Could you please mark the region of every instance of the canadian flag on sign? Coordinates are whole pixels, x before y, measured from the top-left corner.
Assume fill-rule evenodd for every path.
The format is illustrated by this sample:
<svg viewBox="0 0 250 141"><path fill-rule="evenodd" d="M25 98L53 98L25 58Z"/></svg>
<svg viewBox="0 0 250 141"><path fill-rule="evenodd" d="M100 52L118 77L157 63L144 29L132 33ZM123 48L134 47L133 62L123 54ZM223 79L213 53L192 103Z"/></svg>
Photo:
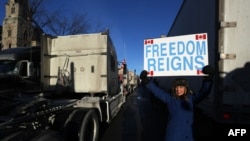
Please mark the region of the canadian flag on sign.
<svg viewBox="0 0 250 141"><path fill-rule="evenodd" d="M197 34L196 36L195 34L195 39L198 40L205 40L207 38L206 35L207 34Z"/></svg>
<svg viewBox="0 0 250 141"><path fill-rule="evenodd" d="M197 70L197 74L203 74L202 70Z"/></svg>
<svg viewBox="0 0 250 141"><path fill-rule="evenodd" d="M149 44L153 44L153 39L147 39L149 40L145 40L144 43L145 45Z"/></svg>
<svg viewBox="0 0 250 141"><path fill-rule="evenodd" d="M153 76L154 74L154 72L152 71L148 71L148 75Z"/></svg>

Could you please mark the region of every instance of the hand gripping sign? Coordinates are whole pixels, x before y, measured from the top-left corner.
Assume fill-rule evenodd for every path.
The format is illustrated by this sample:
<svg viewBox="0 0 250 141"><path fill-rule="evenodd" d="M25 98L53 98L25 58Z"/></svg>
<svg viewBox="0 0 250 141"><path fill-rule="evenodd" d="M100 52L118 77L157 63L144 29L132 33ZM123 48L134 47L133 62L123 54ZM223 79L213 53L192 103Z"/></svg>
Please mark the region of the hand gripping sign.
<svg viewBox="0 0 250 141"><path fill-rule="evenodd" d="M208 65L208 52L207 33L198 33L200 34L182 35L184 36L166 37L162 38L148 39L144 40L144 69L148 71L150 76L192 76L203 75L201 70L204 66Z"/></svg>

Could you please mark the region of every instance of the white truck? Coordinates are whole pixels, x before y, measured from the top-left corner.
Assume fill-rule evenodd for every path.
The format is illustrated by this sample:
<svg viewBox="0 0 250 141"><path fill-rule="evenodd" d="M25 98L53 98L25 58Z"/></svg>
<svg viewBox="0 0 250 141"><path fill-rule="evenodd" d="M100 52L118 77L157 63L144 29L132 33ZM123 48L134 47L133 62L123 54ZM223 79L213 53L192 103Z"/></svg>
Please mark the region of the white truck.
<svg viewBox="0 0 250 141"><path fill-rule="evenodd" d="M107 31L102 33L95 33L75 35L52 37L44 35L42 39L41 52L41 66L40 69L41 75L40 83L42 88L38 91L34 91L30 92L17 90L10 95L9 93L1 93L0 103L1 107L0 118L0 139L7 140L36 140L40 141L49 140L67 140L90 141L97 141L99 136L100 126L103 123L108 125L120 110L125 102L125 97L122 91L118 76L117 52ZM21 63L26 61L27 71L30 72L34 66L27 62L32 61L28 59L27 61L15 60ZM25 73L27 75L19 75L17 68L16 73L22 79L32 77L32 73Z"/></svg>
<svg viewBox="0 0 250 141"><path fill-rule="evenodd" d="M214 80L214 86L211 95L202 102L198 107L203 113L217 122L224 124L250 124L250 54L249 56L250 48L250 42L249 38L250 32L249 26L250 20L250 12L249 10L250 0L184 0L181 7L167 36L169 37L174 36L191 34L202 33L207 33L208 37L208 42L209 64L213 66L216 72ZM193 89L198 89L200 86L202 78L193 77L189 77L190 85Z"/></svg>
<svg viewBox="0 0 250 141"><path fill-rule="evenodd" d="M133 92L138 85L138 78L135 71L130 70L128 73L128 77L129 83L131 87L131 94Z"/></svg>
<svg viewBox="0 0 250 141"><path fill-rule="evenodd" d="M118 72L119 74L119 80L122 85L122 88L121 88L123 91L124 95L126 95L126 98L131 92L131 86L129 80L129 72L127 66L126 60L125 59L121 62L120 63Z"/></svg>

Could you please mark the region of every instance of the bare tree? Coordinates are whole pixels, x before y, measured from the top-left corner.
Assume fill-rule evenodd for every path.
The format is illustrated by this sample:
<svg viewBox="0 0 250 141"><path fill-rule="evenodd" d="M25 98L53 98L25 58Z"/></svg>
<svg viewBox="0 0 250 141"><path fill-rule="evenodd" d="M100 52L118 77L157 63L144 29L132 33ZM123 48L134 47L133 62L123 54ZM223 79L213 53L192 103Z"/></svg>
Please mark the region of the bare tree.
<svg viewBox="0 0 250 141"><path fill-rule="evenodd" d="M55 36L64 35L71 35L85 33L89 32L91 28L91 25L86 13L84 14L76 13L72 13L71 16L64 15L62 10L58 9L56 9L53 11L46 10L46 8L42 5L46 3L46 0L29 0L30 9L29 11L30 19L35 27L36 27L46 34L50 34ZM98 25L98 29L96 29L96 31L105 29Z"/></svg>
<svg viewBox="0 0 250 141"><path fill-rule="evenodd" d="M82 33L87 33L90 29L90 25L86 19L87 19L87 17L86 15L82 15L75 13L77 14L74 14L70 17L66 17L60 14L57 14L52 17L51 18L50 22L47 23L46 29L50 31L52 35L72 35Z"/></svg>

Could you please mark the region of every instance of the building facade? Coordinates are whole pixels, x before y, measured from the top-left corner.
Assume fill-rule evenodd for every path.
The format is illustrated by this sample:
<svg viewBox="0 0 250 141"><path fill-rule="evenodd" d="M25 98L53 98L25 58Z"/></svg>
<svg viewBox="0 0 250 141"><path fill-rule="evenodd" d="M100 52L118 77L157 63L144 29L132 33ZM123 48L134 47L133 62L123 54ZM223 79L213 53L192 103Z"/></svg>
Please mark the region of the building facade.
<svg viewBox="0 0 250 141"><path fill-rule="evenodd" d="M32 25L31 17L32 17L31 13L30 13L28 0L8 0L8 1L5 5L5 17L3 21L2 30L2 41L1 50L8 49L8 48L36 46L39 45L39 38L37 38L37 34L39 34L36 29Z"/></svg>

